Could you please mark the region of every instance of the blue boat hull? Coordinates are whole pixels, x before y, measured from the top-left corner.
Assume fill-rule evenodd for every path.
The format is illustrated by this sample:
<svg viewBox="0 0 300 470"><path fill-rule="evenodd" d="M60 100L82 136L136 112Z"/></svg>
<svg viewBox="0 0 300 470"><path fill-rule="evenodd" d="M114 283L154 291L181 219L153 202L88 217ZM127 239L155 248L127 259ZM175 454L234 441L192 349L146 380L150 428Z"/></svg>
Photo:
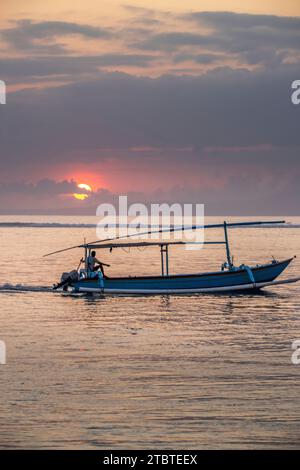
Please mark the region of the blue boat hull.
<svg viewBox="0 0 300 470"><path fill-rule="evenodd" d="M230 271L222 271L205 273L161 276L123 277L105 278L98 277L93 278L81 279L72 285L75 292L96 292L106 294L182 294L209 292L238 291L252 289L258 289L273 282L284 270L288 266L293 258L279 262L275 262L250 268L240 268Z"/></svg>

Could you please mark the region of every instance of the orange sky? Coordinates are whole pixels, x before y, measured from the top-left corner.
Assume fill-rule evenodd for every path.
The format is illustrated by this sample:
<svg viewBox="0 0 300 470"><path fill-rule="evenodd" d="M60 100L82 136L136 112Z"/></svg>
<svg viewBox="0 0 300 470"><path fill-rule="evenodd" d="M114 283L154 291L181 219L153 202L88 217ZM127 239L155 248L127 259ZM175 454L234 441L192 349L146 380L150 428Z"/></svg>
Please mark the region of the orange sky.
<svg viewBox="0 0 300 470"><path fill-rule="evenodd" d="M37 19L45 18L45 14L48 19L58 18L67 14L70 20L87 20L97 22L100 18L109 21L117 21L124 18L126 13L122 7L122 5L130 4L138 7L159 9L163 11L185 11L189 10L198 11L229 11L297 16L300 11L300 5L299 0L232 0L155 0L151 1L147 0L136 0L127 2L122 0L85 0L84 3L80 0L25 0L1 0L1 14L7 18L14 19L26 16L34 17Z"/></svg>

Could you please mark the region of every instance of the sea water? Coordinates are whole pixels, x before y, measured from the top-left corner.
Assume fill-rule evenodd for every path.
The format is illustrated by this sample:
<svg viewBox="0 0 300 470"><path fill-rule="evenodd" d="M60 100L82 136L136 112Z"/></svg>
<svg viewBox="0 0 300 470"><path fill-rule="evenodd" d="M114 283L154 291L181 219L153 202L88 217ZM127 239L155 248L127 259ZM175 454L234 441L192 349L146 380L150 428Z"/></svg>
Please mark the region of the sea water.
<svg viewBox="0 0 300 470"><path fill-rule="evenodd" d="M82 217L0 216L0 339L6 346L6 364L0 364L0 448L115 449L121 448L160 449L300 448L300 366L292 363L292 342L300 338L300 283L267 288L263 294L126 297L73 296L51 291L52 284L58 280L62 272L76 268L82 255L81 250L72 250L60 255L43 258L45 253L91 240L95 240L94 218ZM235 264L267 262L274 257L281 259L300 254L300 218L286 217L292 224L286 228L232 229L229 233ZM141 250L133 249L129 253L119 250L98 252L97 256L112 267L106 270L108 275L156 274L160 272L160 254L156 247ZM170 272L179 273L218 270L225 259L224 246L211 246L200 251L187 251L181 247L170 247ZM281 277L300 277L300 261L296 259ZM206 239L223 239L222 230L212 230L205 233ZM207 223L224 220L220 219L206 219Z"/></svg>

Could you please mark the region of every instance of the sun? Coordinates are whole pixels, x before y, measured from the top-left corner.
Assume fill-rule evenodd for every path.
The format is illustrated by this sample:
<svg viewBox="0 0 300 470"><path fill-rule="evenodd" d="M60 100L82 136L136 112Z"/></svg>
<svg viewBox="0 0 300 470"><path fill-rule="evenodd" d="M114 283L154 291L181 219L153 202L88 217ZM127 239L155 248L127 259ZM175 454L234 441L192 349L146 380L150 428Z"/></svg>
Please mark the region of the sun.
<svg viewBox="0 0 300 470"><path fill-rule="evenodd" d="M85 183L76 184L79 189L86 191L83 193L73 193L73 197L78 200L80 200L82 201L88 198L89 198L89 194L85 193L88 192L92 192L92 187L89 185Z"/></svg>
<svg viewBox="0 0 300 470"><path fill-rule="evenodd" d="M74 192L73 196L75 199L80 200L84 200L88 198L89 196L87 194L75 193Z"/></svg>
<svg viewBox="0 0 300 470"><path fill-rule="evenodd" d="M76 186L80 189L83 189L89 192L92 192L92 187L90 185L83 183L81 183Z"/></svg>

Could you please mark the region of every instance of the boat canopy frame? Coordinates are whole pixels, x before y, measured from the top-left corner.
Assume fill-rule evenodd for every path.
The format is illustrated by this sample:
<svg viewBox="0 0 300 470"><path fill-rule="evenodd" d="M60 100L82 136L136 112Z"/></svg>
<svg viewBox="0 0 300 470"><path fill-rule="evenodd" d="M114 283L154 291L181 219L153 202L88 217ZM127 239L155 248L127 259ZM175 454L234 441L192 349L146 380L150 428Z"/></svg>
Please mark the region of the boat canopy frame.
<svg viewBox="0 0 300 470"><path fill-rule="evenodd" d="M111 243L107 244L95 243L90 244L90 243L81 245L82 248L84 248L85 252L84 258L85 262L85 269L87 272L87 259L91 251L95 249L108 249L111 251L116 248L143 248L158 246L160 247L161 261L161 276L169 276L169 246L178 245L197 245L195 244L204 245L225 245L227 241L187 242L180 241L174 242L170 241L170 242L145 242L117 243Z"/></svg>

